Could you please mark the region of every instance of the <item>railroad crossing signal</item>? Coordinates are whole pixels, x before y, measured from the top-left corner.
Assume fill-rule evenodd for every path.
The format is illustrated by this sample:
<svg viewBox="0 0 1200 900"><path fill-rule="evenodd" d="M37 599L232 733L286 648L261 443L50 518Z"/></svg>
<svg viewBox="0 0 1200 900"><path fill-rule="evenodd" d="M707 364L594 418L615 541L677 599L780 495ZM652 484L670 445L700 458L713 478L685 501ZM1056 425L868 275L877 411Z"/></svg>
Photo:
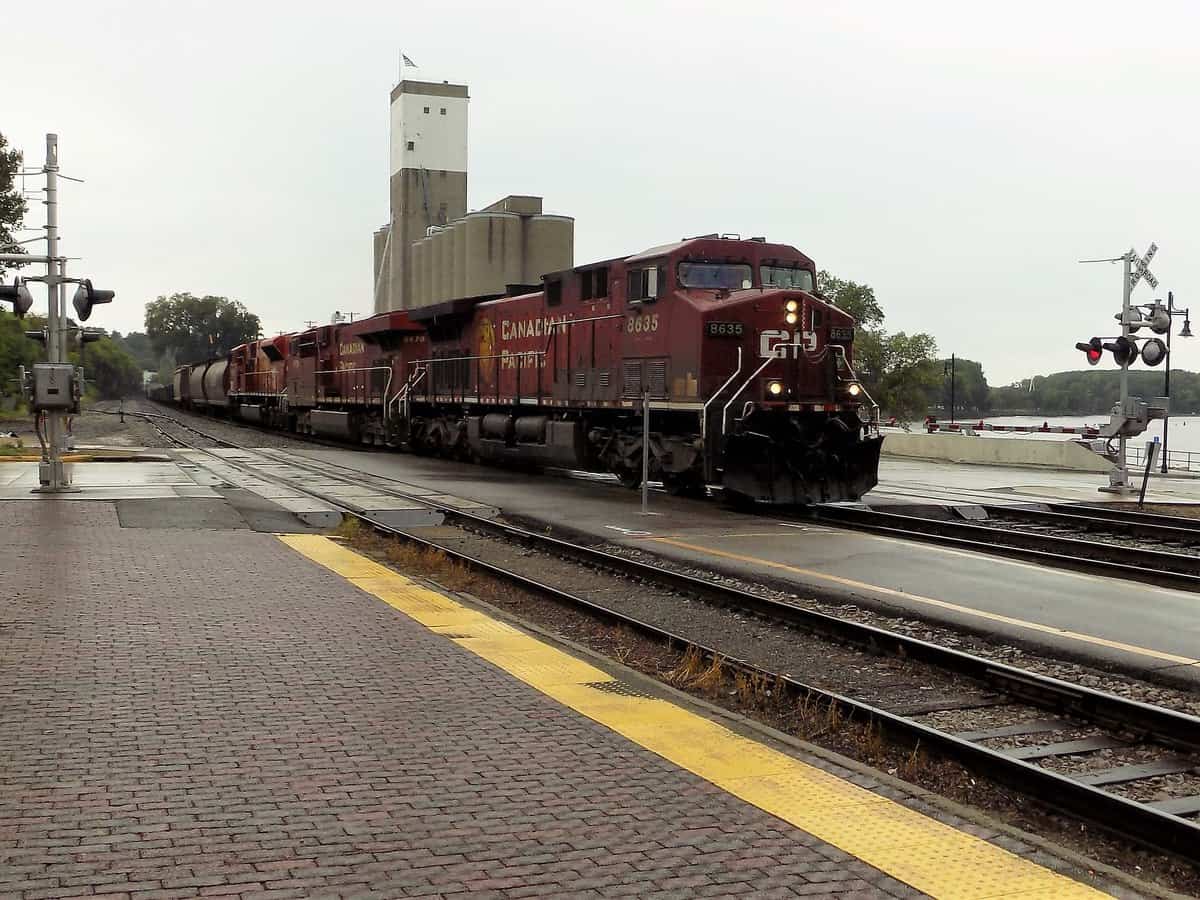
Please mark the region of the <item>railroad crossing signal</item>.
<svg viewBox="0 0 1200 900"><path fill-rule="evenodd" d="M80 321L86 321L90 316L94 305L112 302L116 292L109 290L96 290L89 279L83 279L78 282L78 287L73 299L73 304Z"/></svg>
<svg viewBox="0 0 1200 900"><path fill-rule="evenodd" d="M1138 346L1135 342L1124 336L1119 336L1111 342L1103 344L1103 348L1112 352L1115 362L1124 369L1138 357Z"/></svg>
<svg viewBox="0 0 1200 900"><path fill-rule="evenodd" d="M1156 289L1158 285L1158 279L1149 271L1149 264L1158 250L1157 245L1152 241L1144 257L1138 258L1135 250L1131 247L1129 253L1131 258L1134 262L1129 284L1130 292L1136 287L1140 280L1144 279L1152 289Z"/></svg>
<svg viewBox="0 0 1200 900"><path fill-rule="evenodd" d="M1077 349L1083 351L1086 355L1087 362L1093 366L1097 365L1103 357L1103 345L1100 337L1093 337L1087 342L1079 342L1075 345Z"/></svg>
<svg viewBox="0 0 1200 900"><path fill-rule="evenodd" d="M24 279L17 277L11 285L0 285L0 301L12 302L14 314L19 318L23 318L32 306L33 300L31 293L25 283Z"/></svg>
<svg viewBox="0 0 1200 900"><path fill-rule="evenodd" d="M1153 338L1145 341L1142 346L1141 351L1141 360L1147 365L1153 367L1157 366L1163 362L1168 353L1166 345L1163 341L1157 338Z"/></svg>

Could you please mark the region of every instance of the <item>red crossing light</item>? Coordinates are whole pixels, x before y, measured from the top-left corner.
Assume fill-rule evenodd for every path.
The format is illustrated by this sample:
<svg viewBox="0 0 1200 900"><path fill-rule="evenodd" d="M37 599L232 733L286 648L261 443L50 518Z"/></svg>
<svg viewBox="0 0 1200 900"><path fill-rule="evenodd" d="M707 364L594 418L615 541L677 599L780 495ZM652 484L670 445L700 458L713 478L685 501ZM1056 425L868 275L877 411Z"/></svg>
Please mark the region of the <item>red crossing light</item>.
<svg viewBox="0 0 1200 900"><path fill-rule="evenodd" d="M1086 355L1087 362L1093 366L1099 363L1103 355L1103 345L1101 339L1097 337L1093 337L1087 342L1080 342L1075 345L1077 349L1083 351Z"/></svg>

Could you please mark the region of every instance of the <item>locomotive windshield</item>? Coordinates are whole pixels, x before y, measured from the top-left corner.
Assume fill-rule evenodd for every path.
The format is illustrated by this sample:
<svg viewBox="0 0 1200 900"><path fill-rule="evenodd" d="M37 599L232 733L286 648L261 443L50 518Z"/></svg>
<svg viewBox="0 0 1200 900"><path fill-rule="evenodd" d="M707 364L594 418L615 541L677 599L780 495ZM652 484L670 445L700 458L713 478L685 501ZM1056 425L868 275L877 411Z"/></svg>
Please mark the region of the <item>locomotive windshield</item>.
<svg viewBox="0 0 1200 900"><path fill-rule="evenodd" d="M776 266L762 265L761 269L762 283L764 287L772 286L777 287L798 289L812 292L814 286L812 273L807 269L790 266Z"/></svg>
<svg viewBox="0 0 1200 900"><path fill-rule="evenodd" d="M726 263L699 263L681 262L678 267L678 278L680 286L684 288L719 289L732 290L749 289L752 285L752 270L750 265Z"/></svg>

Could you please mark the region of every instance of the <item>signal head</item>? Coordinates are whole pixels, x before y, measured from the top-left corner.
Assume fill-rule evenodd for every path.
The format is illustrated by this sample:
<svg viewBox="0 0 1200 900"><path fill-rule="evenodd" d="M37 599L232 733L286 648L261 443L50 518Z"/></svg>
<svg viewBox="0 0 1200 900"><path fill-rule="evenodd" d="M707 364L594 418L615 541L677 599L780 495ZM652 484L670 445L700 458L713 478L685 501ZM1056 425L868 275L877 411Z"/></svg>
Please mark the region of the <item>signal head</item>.
<svg viewBox="0 0 1200 900"><path fill-rule="evenodd" d="M73 304L80 321L86 321L90 316L94 305L112 302L116 292L95 289L88 278L80 282L73 299Z"/></svg>
<svg viewBox="0 0 1200 900"><path fill-rule="evenodd" d="M1170 329L1171 321L1171 317L1167 308L1160 303L1156 302L1151 311L1147 320L1152 331L1157 334L1166 334Z"/></svg>
<svg viewBox="0 0 1200 900"><path fill-rule="evenodd" d="M1097 337L1094 337L1087 342L1079 342L1075 345L1077 349L1084 352L1088 363L1093 366L1099 363L1103 355L1103 345L1101 339Z"/></svg>
<svg viewBox="0 0 1200 900"><path fill-rule="evenodd" d="M1115 362L1123 368L1128 366L1137 358L1138 352L1137 343L1121 335L1112 342L1103 344L1103 348L1112 352Z"/></svg>
<svg viewBox="0 0 1200 900"><path fill-rule="evenodd" d="M32 306L33 298L23 278L15 278L12 285L0 285L0 300L13 303L13 312L19 318L23 318Z"/></svg>
<svg viewBox="0 0 1200 900"><path fill-rule="evenodd" d="M1152 367L1157 366L1162 363L1167 356L1167 349L1165 344L1161 339L1153 338L1145 341L1142 347L1141 352L1142 361L1147 365Z"/></svg>

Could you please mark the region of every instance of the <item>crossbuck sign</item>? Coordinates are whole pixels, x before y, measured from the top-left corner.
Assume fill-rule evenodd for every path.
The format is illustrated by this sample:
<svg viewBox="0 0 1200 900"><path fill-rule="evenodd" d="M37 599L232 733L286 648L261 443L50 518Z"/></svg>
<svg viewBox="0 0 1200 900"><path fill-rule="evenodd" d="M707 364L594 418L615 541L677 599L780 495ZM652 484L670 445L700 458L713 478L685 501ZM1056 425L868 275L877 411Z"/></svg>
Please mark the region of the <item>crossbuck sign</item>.
<svg viewBox="0 0 1200 900"><path fill-rule="evenodd" d="M1136 287L1140 280L1144 279L1152 289L1156 289L1158 285L1158 280L1150 271L1148 267L1158 249L1156 243L1151 243L1144 257L1139 258L1135 250L1131 247L1129 254L1134 266L1130 276L1130 292Z"/></svg>

